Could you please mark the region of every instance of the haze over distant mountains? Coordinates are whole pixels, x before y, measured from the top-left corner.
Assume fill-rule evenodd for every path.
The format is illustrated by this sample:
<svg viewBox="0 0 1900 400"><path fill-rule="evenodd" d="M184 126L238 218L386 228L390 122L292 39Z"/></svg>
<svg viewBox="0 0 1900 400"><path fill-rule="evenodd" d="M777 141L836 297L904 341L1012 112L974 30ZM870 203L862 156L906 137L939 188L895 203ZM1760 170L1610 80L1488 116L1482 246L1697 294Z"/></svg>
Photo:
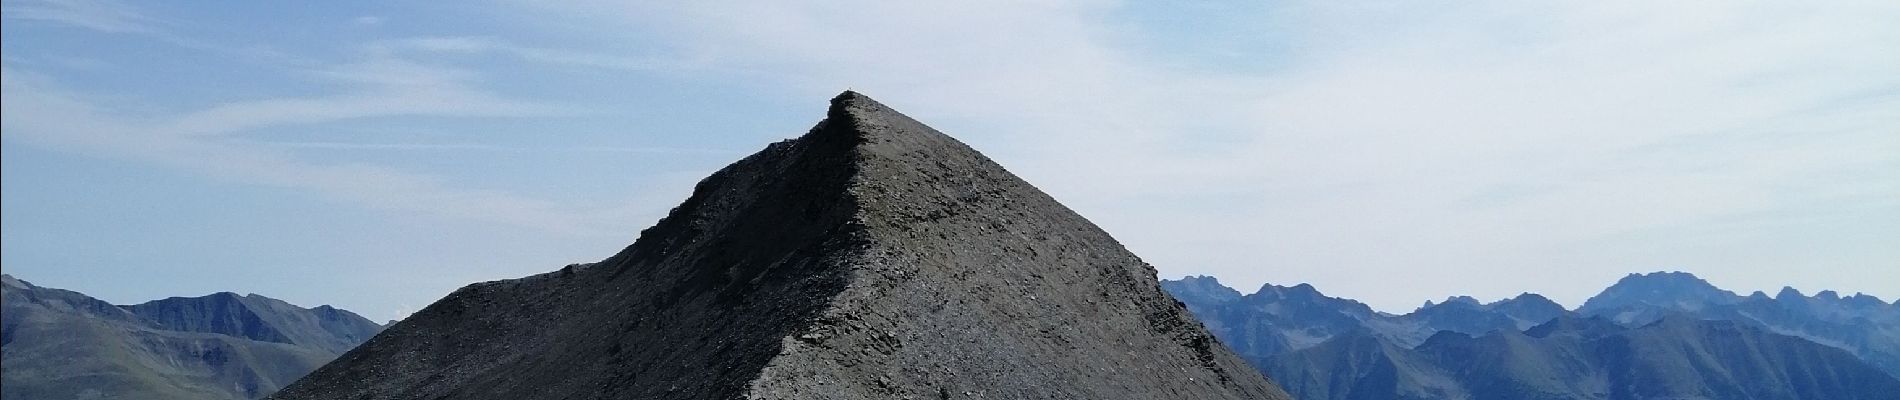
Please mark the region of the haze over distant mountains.
<svg viewBox="0 0 1900 400"><path fill-rule="evenodd" d="M7 399L255 399L270 394L377 334L383 327L351 312L324 306L304 308L263 296L220 293L199 297L176 297L127 306L115 305L72 291L36 286L8 275L1 275L0 297L4 302L0 333L0 395Z"/></svg>
<svg viewBox="0 0 1900 400"><path fill-rule="evenodd" d="M1163 281L1163 287L1186 304L1221 339L1300 399L1526 399L1704 398L1891 399L1900 391L1900 371L1893 362L1900 339L1900 308L1867 295L1843 297L1827 290L1810 297L1788 288L1772 298L1760 292L1740 297L1684 272L1631 274L1572 311L1533 293L1486 304L1465 296L1427 304L1404 316L1377 312L1356 301L1325 296L1310 285L1268 286L1245 296L1208 276Z"/></svg>

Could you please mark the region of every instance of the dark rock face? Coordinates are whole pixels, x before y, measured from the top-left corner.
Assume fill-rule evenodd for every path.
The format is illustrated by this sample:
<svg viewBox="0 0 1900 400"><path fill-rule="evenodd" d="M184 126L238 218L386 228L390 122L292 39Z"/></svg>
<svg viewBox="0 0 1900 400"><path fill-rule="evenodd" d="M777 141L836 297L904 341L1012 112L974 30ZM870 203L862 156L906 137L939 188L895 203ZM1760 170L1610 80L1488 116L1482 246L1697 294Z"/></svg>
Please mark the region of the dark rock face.
<svg viewBox="0 0 1900 400"><path fill-rule="evenodd" d="M256 399L279 389L373 335L381 328L357 315L325 306L309 310L258 295L240 296L224 293L194 298L173 298L132 306L117 306L71 291L40 287L1 274L4 322L0 326L0 347L4 353L1 392L6 399L126 398L149 399Z"/></svg>
<svg viewBox="0 0 1900 400"><path fill-rule="evenodd" d="M1155 272L1098 228L965 145L861 95L848 92L836 98L826 119L801 138L775 144L702 180L692 196L625 250L602 262L520 279L465 286L273 397L279 399L456 398L460 399L987 398L1136 398L1285 399L1285 395L1218 342L1155 284Z"/></svg>

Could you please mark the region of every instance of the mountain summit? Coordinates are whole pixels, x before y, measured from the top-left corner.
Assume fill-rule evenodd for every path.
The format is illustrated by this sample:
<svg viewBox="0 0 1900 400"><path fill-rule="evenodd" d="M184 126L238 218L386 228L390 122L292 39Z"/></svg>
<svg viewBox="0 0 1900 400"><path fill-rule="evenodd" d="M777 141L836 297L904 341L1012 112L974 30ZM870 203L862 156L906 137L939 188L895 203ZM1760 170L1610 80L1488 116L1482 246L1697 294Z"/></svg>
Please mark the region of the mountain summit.
<svg viewBox="0 0 1900 400"><path fill-rule="evenodd" d="M827 118L800 138L776 143L700 181L693 194L628 248L602 262L520 279L476 284L460 289L276 395L275 399L396 398L537 399L911 398L1284 399L1286 395L1224 347L1156 284L1155 271L1099 228L964 144L856 92L833 98Z"/></svg>
<svg viewBox="0 0 1900 400"><path fill-rule="evenodd" d="M1630 274L1587 301L1576 311L1583 314L1608 314L1618 309L1660 307L1685 312L1698 311L1706 307L1731 304L1739 301L1739 296L1732 292L1720 289L1700 278L1685 272L1655 272L1646 274Z"/></svg>

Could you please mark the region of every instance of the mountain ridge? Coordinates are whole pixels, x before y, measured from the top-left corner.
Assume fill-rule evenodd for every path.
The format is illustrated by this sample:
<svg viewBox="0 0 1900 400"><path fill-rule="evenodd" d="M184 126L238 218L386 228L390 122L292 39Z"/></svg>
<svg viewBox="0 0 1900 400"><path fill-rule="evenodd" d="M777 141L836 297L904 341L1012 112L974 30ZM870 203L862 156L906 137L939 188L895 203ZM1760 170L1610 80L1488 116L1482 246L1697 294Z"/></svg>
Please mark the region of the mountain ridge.
<svg viewBox="0 0 1900 400"><path fill-rule="evenodd" d="M380 328L352 312L328 307L303 308L259 295L246 296L258 304L280 304L269 309L239 311L229 308L199 308L200 313L170 315L170 320L156 319L151 312L175 305L221 303L240 298L228 293L194 297L176 297L135 305L114 305L75 291L41 287L3 273L4 327L0 332L5 369L0 371L0 392L7 398L111 398L176 399L255 399L270 393L323 364ZM283 325L280 321L324 320L337 329L316 331L311 326ZM244 330L221 329L218 321L250 321L249 337Z"/></svg>
<svg viewBox="0 0 1900 400"><path fill-rule="evenodd" d="M1804 295L1790 288L1772 298L1760 293L1740 297L1687 273L1661 272L1626 276L1574 311L1533 293L1485 304L1468 296L1453 296L1402 315L1360 311L1355 300L1318 296L1329 301L1235 306L1239 301L1210 302L1205 296L1177 296L1224 341L1246 343L1314 332L1334 332L1316 343L1278 348L1236 345L1237 351L1301 398L1540 398L1529 393L1566 393L1552 398L1606 398L1615 385L1646 387L1643 397L1710 396L1718 398L1795 396L1721 377L1692 375L1694 371L1724 371L1733 367L1773 377L1806 376L1811 382L1774 381L1783 386L1813 389L1843 398L1864 395L1832 379L1864 380L1875 387L1890 387L1896 376L1883 362L1884 350L1900 341L1881 333L1899 331L1900 310L1872 296ZM1517 369L1473 370L1469 360L1486 355L1519 359ZM1647 364L1654 374L1675 374L1656 382L1601 374ZM1633 352L1603 343L1586 344L1585 340L1614 340L1642 340L1643 350ZM1727 337L1749 338L1731 348L1697 345ZM1338 318L1295 318L1299 315L1361 315L1356 327ZM1256 299L1282 299L1280 286L1267 284ZM1200 292L1216 291L1213 277L1200 277ZM1543 386L1534 382L1581 382L1597 382L1582 386ZM1163 281L1164 288L1179 289L1182 281ZM1685 346L1702 350L1685 353L1667 351ZM1724 360L1724 364L1696 364L1696 360ZM1305 309L1315 304L1334 304L1319 311ZM1777 358L1776 354L1805 354L1795 358ZM1552 317L1535 325L1527 322Z"/></svg>
<svg viewBox="0 0 1900 400"><path fill-rule="evenodd" d="M463 398L937 398L973 396L1008 398L1286 398L1284 394L1229 351L1159 287L1153 269L1079 215L962 143L853 91L834 98L826 118L800 138L778 142L705 178L687 199L623 250L599 263L519 279L475 284L457 291L276 395L275 399L456 397Z"/></svg>

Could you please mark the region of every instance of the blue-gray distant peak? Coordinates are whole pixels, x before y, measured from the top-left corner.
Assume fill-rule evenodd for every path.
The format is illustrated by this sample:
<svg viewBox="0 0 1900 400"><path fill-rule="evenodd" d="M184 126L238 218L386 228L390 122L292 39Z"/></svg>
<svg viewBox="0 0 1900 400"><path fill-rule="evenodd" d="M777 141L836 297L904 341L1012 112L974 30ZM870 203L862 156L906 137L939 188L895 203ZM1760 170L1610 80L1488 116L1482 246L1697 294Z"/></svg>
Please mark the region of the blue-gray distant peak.
<svg viewBox="0 0 1900 400"><path fill-rule="evenodd" d="M1319 291L1313 285L1306 283L1301 283L1290 287L1274 285L1269 283L1264 285L1251 296L1258 296L1282 299L1303 299L1314 300L1330 298Z"/></svg>
<svg viewBox="0 0 1900 400"><path fill-rule="evenodd" d="M1179 300L1191 304L1213 304L1224 303L1241 299L1244 295L1233 288L1223 285L1216 277L1201 275L1203 276L1187 276L1177 280L1163 280L1159 283L1164 289Z"/></svg>
<svg viewBox="0 0 1900 400"><path fill-rule="evenodd" d="M1547 306L1550 307L1555 307L1559 309L1564 309L1560 304L1546 297L1536 293L1530 293L1526 292L1506 301L1524 304L1532 304L1541 307Z"/></svg>
<svg viewBox="0 0 1900 400"><path fill-rule="evenodd" d="M1463 303L1473 305L1482 305L1475 297L1461 295L1459 296L1453 296L1449 297L1444 301L1447 303Z"/></svg>
<svg viewBox="0 0 1900 400"><path fill-rule="evenodd" d="M276 299L256 294L240 295L230 292L219 292L199 297L175 297L122 307L153 325L168 330L226 335L260 341L313 347L336 353L347 351L381 331L382 326L351 312L326 306L304 308Z"/></svg>
<svg viewBox="0 0 1900 400"><path fill-rule="evenodd" d="M1582 314L1596 314L1609 310L1641 305L1656 306L1683 311L1694 311L1713 305L1732 304L1741 301L1740 297L1732 292L1718 288L1706 281L1686 272L1655 272L1646 274L1630 274L1587 301L1577 310Z"/></svg>
<svg viewBox="0 0 1900 400"><path fill-rule="evenodd" d="M1855 295L1844 299L1845 303L1854 308L1861 309L1871 309L1875 308L1886 307L1887 303L1875 296L1869 295L1862 293L1856 293Z"/></svg>
<svg viewBox="0 0 1900 400"><path fill-rule="evenodd" d="M1789 301L1802 300L1806 298L1806 295L1794 288L1789 286L1785 286L1776 294L1775 299L1783 301Z"/></svg>
<svg viewBox="0 0 1900 400"><path fill-rule="evenodd" d="M1848 351L1871 364L1900 377L1900 309L1873 298L1841 298L1837 292L1824 289L1809 297L1793 287L1783 287L1772 297L1758 291L1743 298L1685 273L1632 274L1587 301L1577 312L1586 316L1601 316L1625 326L1641 326L1673 316L1682 315L1708 320L1728 320L1745 322L1778 334L1795 336Z"/></svg>

